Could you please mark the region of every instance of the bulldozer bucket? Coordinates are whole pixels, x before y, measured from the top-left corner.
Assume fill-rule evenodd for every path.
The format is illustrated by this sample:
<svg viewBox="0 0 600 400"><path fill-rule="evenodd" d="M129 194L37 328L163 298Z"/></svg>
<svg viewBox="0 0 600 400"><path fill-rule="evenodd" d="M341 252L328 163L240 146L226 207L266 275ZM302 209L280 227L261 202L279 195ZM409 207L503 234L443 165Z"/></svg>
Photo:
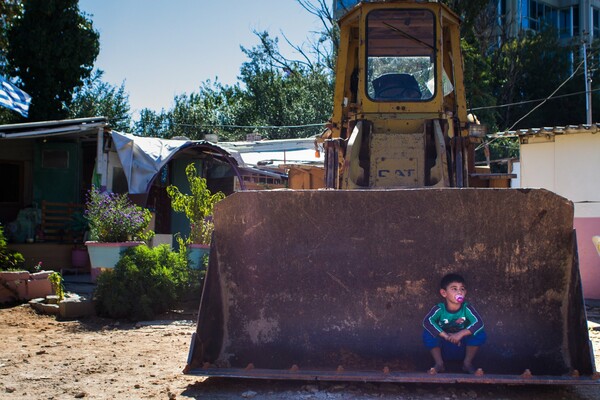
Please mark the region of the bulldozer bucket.
<svg viewBox="0 0 600 400"><path fill-rule="evenodd" d="M313 380L411 382L453 382L559 384L589 384L598 383L588 333L575 246L572 202L543 189L407 189L401 190L340 191L328 190L238 192L218 204L214 215L215 229L196 332L193 336L186 373L205 376ZM465 276L469 299L482 316L488 338L474 361L483 370L474 375L454 372L427 374L433 362L421 339L423 318L434 304L440 302L439 278L452 271Z"/></svg>

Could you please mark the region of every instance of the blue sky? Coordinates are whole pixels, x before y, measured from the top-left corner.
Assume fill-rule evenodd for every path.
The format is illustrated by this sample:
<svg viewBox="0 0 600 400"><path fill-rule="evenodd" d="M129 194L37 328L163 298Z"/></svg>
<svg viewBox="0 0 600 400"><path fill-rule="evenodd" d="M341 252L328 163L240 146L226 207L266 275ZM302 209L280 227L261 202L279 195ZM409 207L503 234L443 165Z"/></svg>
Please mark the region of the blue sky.
<svg viewBox="0 0 600 400"><path fill-rule="evenodd" d="M104 80L119 87L124 81L134 115L144 107L158 111L170 108L174 95L193 92L207 79L217 79L226 84L235 83L241 65L246 59L239 46L250 47L258 43L252 30L267 30L273 35L278 35L282 32L294 43L303 43L310 36L310 32L320 30L320 21L306 11L294 0L167 0L79 0L80 11L90 14L95 28L100 34L100 53L94 66L104 71ZM281 38L280 45L292 57L292 52Z"/></svg>

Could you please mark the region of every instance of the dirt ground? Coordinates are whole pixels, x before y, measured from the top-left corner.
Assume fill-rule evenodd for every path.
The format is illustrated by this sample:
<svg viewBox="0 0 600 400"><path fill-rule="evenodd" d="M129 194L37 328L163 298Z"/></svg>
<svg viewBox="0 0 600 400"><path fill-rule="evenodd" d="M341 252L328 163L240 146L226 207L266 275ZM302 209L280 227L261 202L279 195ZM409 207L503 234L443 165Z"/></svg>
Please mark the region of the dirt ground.
<svg viewBox="0 0 600 400"><path fill-rule="evenodd" d="M600 399L600 386L557 387L553 386L463 385L402 384L379 384L325 383L211 379L183 375L191 334L195 328L193 311L173 313L160 320L135 324L97 318L88 318L77 321L57 321L55 317L37 314L27 304L0 309L0 399L7 399L218 399L254 399L259 400L292 399L312 400L379 399L452 400L456 399L583 400ZM596 356L596 363L600 366L600 331L590 329Z"/></svg>

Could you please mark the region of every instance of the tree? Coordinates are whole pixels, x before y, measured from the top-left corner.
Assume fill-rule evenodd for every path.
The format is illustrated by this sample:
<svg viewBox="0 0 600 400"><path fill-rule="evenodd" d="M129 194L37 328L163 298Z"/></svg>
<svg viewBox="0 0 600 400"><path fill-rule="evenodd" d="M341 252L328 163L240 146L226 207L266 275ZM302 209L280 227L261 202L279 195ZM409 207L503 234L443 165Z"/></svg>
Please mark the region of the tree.
<svg viewBox="0 0 600 400"><path fill-rule="evenodd" d="M228 140L243 140L247 134L253 132L261 127L270 127L259 131L264 137L270 139L278 139L310 136L321 132L332 111L332 94L333 90L330 70L323 64L289 60L282 57L278 47L278 40L271 38L267 32L257 34L261 43L251 49L241 48L249 59L240 69L239 84L231 86L224 85L217 81L205 81L196 93L176 95L173 108L167 112L156 113L150 110L144 110L135 126L137 134L165 137L185 136L191 139L202 139L208 133L217 133L220 138Z"/></svg>
<svg viewBox="0 0 600 400"><path fill-rule="evenodd" d="M560 44L556 29L546 29L536 34L527 33L522 36L506 41L491 54L491 63L494 67L493 75L493 92L500 105L518 104L514 106L498 109L498 124L501 129L521 128L562 125L581 121L581 114L572 113L573 99L550 100L532 113L530 113L537 104L529 101L548 98L561 84L566 83L556 95L575 92L575 81L569 80L570 74L571 56L572 48Z"/></svg>
<svg viewBox="0 0 600 400"><path fill-rule="evenodd" d="M119 87L114 86L102 81L103 71L97 69L89 78L85 79L81 87L75 89L73 98L68 107L69 113L69 118L78 118L102 116L106 117L113 129L120 131L129 131L131 126L129 99L128 95L125 91L124 83Z"/></svg>
<svg viewBox="0 0 600 400"><path fill-rule="evenodd" d="M168 128L167 121L169 116L168 113L163 110L159 113L146 108L141 110L139 120L134 123L134 132L139 135L144 136L149 136L165 138L171 137L168 133Z"/></svg>
<svg viewBox="0 0 600 400"><path fill-rule="evenodd" d="M5 0L0 3L0 75L6 76L8 72L7 64L8 40L8 32L15 20L23 11L22 3L21 0ZM0 124L4 124L15 123L23 118L17 113L4 107L0 107Z"/></svg>
<svg viewBox="0 0 600 400"><path fill-rule="evenodd" d="M442 3L447 5L462 18L462 23L461 27L462 35L468 42L473 43L474 41L481 42L483 37L493 35L495 22L490 25L490 16L496 17L497 4L488 0L471 0L467 1L459 0L442 0Z"/></svg>
<svg viewBox="0 0 600 400"><path fill-rule="evenodd" d="M22 0L5 0L0 3L0 74L3 75L6 73L6 61L8 46L8 31L12 26L15 19L23 13Z"/></svg>
<svg viewBox="0 0 600 400"><path fill-rule="evenodd" d="M489 57L482 56L479 50L476 46L462 39L461 44L464 60L464 77L466 97L469 108L480 108L470 112L476 115L478 120L484 122L490 130L496 130L497 109L487 107L493 107L497 105L497 100L493 93L493 75Z"/></svg>
<svg viewBox="0 0 600 400"><path fill-rule="evenodd" d="M293 126L294 128L271 129L263 135L270 139L278 139L308 136L322 132L322 126L299 128L303 125L320 124L328 120L332 111L333 84L330 72L324 64L312 64L298 61L282 60L279 56L278 40L271 38L267 32L263 32L258 35L262 43L250 49L241 48L250 60L242 65L239 78L245 88L236 118L239 125L273 126L280 127Z"/></svg>
<svg viewBox="0 0 600 400"><path fill-rule="evenodd" d="M254 32L259 40L258 45L249 49L241 48L249 60L241 66L237 84L231 86L222 84L217 80L204 82L195 93L178 95L174 99L174 108L157 112L146 109L142 110L139 121L135 122L134 129L137 134L169 138L183 136L193 139L203 139L207 133L214 133L224 140L244 140L247 134L266 126L270 129L259 130L263 137L270 139L304 137L321 132L332 111L333 82L332 81L338 37L337 26L327 5L328 0L297 0L301 7L319 18L323 24L323 31L315 33L316 39L311 40L307 45L295 45L284 39L301 56L296 60L286 58L279 50L279 38L273 38L266 32ZM295 128L278 128L291 125ZM319 126L305 126L314 124Z"/></svg>
<svg viewBox="0 0 600 400"><path fill-rule="evenodd" d="M240 139L244 137L228 126L236 125L235 110L239 107L241 90L238 85L232 86L223 85L218 80L204 82L200 87L198 92L187 95L175 96L175 105L169 114L168 123L171 136L185 136L191 139L203 139L206 134L214 133L225 139Z"/></svg>
<svg viewBox="0 0 600 400"><path fill-rule="evenodd" d="M13 76L18 76L22 83L22 87L32 98L30 113L30 120L40 120L61 119L68 115L67 104L71 101L74 89L82 85L84 79L90 75L95 60L99 52L99 33L93 29L91 20L79 11L78 0L28 0L24 3L24 13L14 21L8 32L9 44L7 58Z"/></svg>
<svg viewBox="0 0 600 400"><path fill-rule="evenodd" d="M335 19L329 6L330 2L326 0L296 0L301 7L319 19L322 25L322 30L314 33L314 37L308 39L309 51L311 58L304 49L303 46L293 45L286 39L287 42L299 53L303 56L309 65L316 65L319 69L326 66L334 75L340 37L339 32L339 27Z"/></svg>
<svg viewBox="0 0 600 400"><path fill-rule="evenodd" d="M240 96L241 90L238 85L232 86L224 85L217 81L206 80L200 87L198 91L190 94L182 94L174 97L174 107L168 111L157 112L147 109L143 109L140 114L140 119L134 125L134 130L137 134L145 136L154 136L166 138L179 137L183 136L193 140L203 139L206 134L214 133L225 139L234 140L243 138L243 133L231 127L236 124L235 117L237 108L241 100Z"/></svg>

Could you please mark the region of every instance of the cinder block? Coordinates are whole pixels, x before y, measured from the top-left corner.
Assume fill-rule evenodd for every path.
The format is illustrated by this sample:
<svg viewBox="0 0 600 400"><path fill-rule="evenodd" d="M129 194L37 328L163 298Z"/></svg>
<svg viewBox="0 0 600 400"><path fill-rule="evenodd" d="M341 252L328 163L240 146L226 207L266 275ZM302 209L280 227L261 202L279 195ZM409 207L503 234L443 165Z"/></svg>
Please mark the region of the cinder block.
<svg viewBox="0 0 600 400"><path fill-rule="evenodd" d="M66 299L59 303L59 307L60 317L66 319L71 319L94 315L96 314L94 302L90 300L70 299Z"/></svg>

